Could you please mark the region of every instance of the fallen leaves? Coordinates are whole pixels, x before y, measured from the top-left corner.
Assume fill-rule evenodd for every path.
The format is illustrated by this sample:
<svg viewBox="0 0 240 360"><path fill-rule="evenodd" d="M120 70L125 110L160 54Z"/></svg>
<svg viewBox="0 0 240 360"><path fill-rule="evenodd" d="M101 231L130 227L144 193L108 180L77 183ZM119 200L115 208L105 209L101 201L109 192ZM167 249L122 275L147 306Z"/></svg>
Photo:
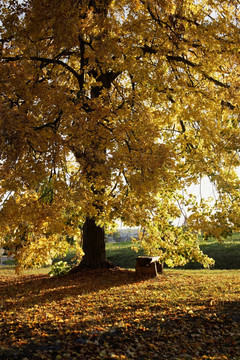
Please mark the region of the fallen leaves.
<svg viewBox="0 0 240 360"><path fill-rule="evenodd" d="M90 271L57 279L46 276L16 278L0 281L1 297L0 358L4 360L29 358L49 360L98 359L176 359L237 360L240 356L240 302L239 298L240 284L240 271L206 272L167 271L157 278L139 281L133 271L123 271L113 272L109 270L96 273Z"/></svg>

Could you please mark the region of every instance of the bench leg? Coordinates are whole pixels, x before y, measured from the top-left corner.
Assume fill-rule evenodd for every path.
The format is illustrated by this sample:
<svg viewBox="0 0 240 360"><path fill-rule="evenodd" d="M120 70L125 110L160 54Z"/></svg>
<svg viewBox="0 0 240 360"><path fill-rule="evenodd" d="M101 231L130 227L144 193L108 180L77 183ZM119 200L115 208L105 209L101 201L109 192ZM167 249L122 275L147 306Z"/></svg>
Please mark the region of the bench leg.
<svg viewBox="0 0 240 360"><path fill-rule="evenodd" d="M162 274L163 270L163 263L161 263L157 262L157 272L160 274Z"/></svg>

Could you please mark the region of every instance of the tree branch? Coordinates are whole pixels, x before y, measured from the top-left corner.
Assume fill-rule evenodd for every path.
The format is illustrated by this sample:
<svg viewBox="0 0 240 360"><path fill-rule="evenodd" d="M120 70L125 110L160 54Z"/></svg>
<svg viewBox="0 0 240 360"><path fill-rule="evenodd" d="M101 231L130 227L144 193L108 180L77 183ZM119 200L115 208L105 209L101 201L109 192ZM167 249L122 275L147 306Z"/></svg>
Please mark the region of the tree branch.
<svg viewBox="0 0 240 360"><path fill-rule="evenodd" d="M167 58L170 62L171 61L181 62L192 67L196 67L200 65L194 63L183 57L179 56L172 56L168 55ZM228 88L231 86L228 84L226 84L216 79L209 75L205 72L204 71L200 71L200 72L204 77L210 81L214 82L217 86L224 87L224 88Z"/></svg>
<svg viewBox="0 0 240 360"><path fill-rule="evenodd" d="M192 67L194 67L198 66L198 65L194 63L183 57L179 56L173 56L167 55L167 59L168 61L172 61L181 62Z"/></svg>
<svg viewBox="0 0 240 360"><path fill-rule="evenodd" d="M214 83L218 86L226 88L229 88L230 86L229 84L225 84L209 75L204 72L201 73L206 77L206 78Z"/></svg>
<svg viewBox="0 0 240 360"><path fill-rule="evenodd" d="M50 127L55 133L58 128L63 112L61 109L58 116L53 122L43 124L43 125L32 128L36 131L41 130L45 128Z"/></svg>
<svg viewBox="0 0 240 360"><path fill-rule="evenodd" d="M53 59L35 56L26 57L18 55L16 56L2 56L1 59L6 61L7 62L15 61L28 60L40 62L42 63L42 67L43 67L49 64L56 64L60 65L66 69L74 75L77 79L79 83L79 80L80 76L77 71L76 71L70 66L62 61L58 59Z"/></svg>

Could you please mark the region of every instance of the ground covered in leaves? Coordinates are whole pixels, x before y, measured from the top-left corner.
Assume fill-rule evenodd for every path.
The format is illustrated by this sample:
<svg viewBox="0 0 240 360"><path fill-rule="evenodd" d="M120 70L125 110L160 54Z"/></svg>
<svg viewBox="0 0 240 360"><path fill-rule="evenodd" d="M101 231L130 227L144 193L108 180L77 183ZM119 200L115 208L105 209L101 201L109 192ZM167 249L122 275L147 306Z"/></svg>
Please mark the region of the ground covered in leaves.
<svg viewBox="0 0 240 360"><path fill-rule="evenodd" d="M240 271L174 271L166 270L164 274L152 279L137 278L134 271L119 270L91 271L58 278L50 278L46 275L9 278L0 277L0 313L0 360L23 360L39 359L50 360L85 359L89 360L104 359L136 359L141 360L182 359L219 359L240 360Z"/></svg>

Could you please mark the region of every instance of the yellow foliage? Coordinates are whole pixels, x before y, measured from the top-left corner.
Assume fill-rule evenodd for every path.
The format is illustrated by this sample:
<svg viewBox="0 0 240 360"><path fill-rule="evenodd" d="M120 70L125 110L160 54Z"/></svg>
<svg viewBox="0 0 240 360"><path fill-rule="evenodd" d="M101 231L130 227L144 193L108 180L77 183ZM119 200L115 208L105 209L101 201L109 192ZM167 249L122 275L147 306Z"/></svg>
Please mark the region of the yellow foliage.
<svg viewBox="0 0 240 360"><path fill-rule="evenodd" d="M2 203L0 211L0 231L9 246L17 248L16 259L28 267L33 261L37 263L67 249L67 236L80 240L79 224L83 224L86 217L94 218L97 224L109 226L120 217L127 225L139 225L149 235L141 240L149 253L164 245L173 262L183 263L187 257L196 257L206 264L206 260L200 252L194 233L202 229L207 233L221 237L229 227L237 231L240 225L238 208L240 183L235 170L240 166L239 153L240 140L239 119L239 3L234 0L230 2L214 1L134 1L124 0L85 2L36 0L19 3L3 1L0 12L0 38L1 42L0 67L0 194ZM179 198L180 191L204 176L207 176L215 185L220 195L214 203L198 203ZM189 233L181 233L178 228L170 227L169 223L181 215L181 202L187 206L190 216L188 220ZM176 237L180 241L176 247Z"/></svg>

